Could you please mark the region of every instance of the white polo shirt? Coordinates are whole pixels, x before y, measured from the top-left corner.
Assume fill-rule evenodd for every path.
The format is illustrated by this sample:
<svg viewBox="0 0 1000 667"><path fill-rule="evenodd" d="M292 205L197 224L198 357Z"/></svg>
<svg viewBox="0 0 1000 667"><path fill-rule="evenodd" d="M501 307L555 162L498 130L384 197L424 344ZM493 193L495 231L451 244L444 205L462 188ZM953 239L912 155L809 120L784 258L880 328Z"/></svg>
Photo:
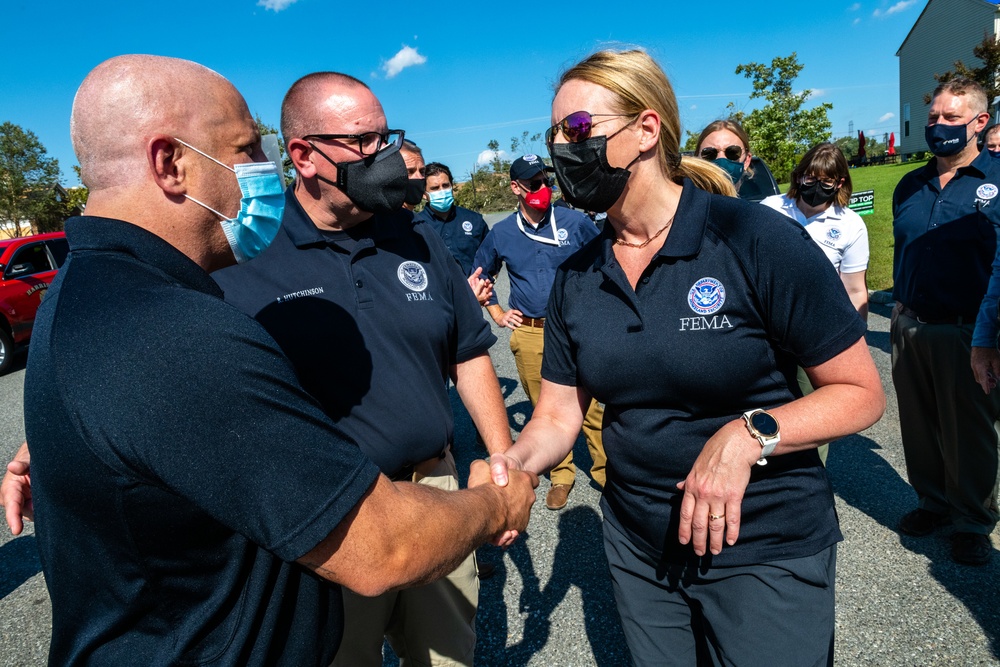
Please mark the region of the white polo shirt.
<svg viewBox="0 0 1000 667"><path fill-rule="evenodd" d="M834 204L815 216L807 218L793 200L784 195L773 195L764 199L760 203L782 213L802 225L831 261L835 269L841 274L856 273L867 269L869 258L869 246L867 229L863 220L857 213Z"/></svg>

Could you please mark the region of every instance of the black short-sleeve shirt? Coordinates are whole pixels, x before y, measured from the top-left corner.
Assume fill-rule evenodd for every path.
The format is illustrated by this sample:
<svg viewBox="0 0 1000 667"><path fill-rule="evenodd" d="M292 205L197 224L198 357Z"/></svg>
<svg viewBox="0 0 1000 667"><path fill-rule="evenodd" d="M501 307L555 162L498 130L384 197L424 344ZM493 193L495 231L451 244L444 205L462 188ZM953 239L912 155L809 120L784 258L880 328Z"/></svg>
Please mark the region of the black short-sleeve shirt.
<svg viewBox="0 0 1000 667"><path fill-rule="evenodd" d="M72 253L47 294L36 321L25 382L25 427L31 450L38 545L54 612L50 665L99 664L327 665L339 644L343 621L340 590L294 563L334 530L374 482L379 471L330 421L298 384L290 363L259 324L225 303L213 280L180 252L147 231L116 219L72 218L65 226Z"/></svg>
<svg viewBox="0 0 1000 667"><path fill-rule="evenodd" d="M410 211L380 214L344 232L321 232L309 218L289 188L282 227L271 246L253 261L213 273L228 301L260 322L290 358L302 383L335 421L387 475L392 475L405 466L440 455L453 438L453 417L446 387L449 367L483 353L496 341L464 276L440 237L424 223L414 223Z"/></svg>
<svg viewBox="0 0 1000 667"><path fill-rule="evenodd" d="M560 268L551 297L545 331L543 378L564 385L581 386L606 405L603 436L608 459L608 479L603 502L607 519L615 522L652 558L686 559L694 553L677 542L678 511L682 495L675 486L686 477L706 441L722 426L752 408L774 408L800 396L795 377L796 365L813 366L831 359L857 341L866 330L831 265L803 228L766 207L705 193L686 180L671 234L633 289L613 254L613 231L611 227ZM825 470L814 450L769 458L768 466L754 466L744 501L739 541L711 560L717 565L738 565L811 555L841 539Z"/></svg>

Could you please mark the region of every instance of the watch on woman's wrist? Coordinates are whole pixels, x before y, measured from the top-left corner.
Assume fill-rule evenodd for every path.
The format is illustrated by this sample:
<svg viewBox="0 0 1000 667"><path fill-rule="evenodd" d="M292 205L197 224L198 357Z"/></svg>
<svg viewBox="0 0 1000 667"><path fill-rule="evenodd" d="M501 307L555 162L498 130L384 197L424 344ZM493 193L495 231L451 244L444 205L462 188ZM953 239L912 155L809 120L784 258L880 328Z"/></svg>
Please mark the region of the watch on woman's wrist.
<svg viewBox="0 0 1000 667"><path fill-rule="evenodd" d="M742 416L751 435L758 440L762 448L761 455L756 464L762 466L767 464L766 458L773 453L774 449L780 441L780 430L777 420L768 412L761 408L745 412Z"/></svg>

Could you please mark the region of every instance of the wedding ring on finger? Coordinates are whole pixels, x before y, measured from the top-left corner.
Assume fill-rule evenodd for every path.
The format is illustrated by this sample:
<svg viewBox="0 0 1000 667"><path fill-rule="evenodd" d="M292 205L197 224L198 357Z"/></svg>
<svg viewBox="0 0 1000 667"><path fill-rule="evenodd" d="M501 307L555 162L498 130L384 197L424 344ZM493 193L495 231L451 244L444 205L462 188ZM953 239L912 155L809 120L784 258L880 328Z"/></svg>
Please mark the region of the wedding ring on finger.
<svg viewBox="0 0 1000 667"><path fill-rule="evenodd" d="M714 520L723 519L725 516L725 514L713 514L711 513L708 515L710 520Z"/></svg>

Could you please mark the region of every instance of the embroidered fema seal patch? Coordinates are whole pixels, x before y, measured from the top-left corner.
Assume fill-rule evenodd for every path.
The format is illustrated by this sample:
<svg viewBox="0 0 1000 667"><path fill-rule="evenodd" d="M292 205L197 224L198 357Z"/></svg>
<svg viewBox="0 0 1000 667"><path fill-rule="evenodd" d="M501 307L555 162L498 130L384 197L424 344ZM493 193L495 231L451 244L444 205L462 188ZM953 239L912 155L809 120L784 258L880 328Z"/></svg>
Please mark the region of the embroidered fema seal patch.
<svg viewBox="0 0 1000 667"><path fill-rule="evenodd" d="M711 277L705 277L697 281L689 291L688 299L689 305L696 314L705 315L717 312L723 305L725 301L725 289L721 282Z"/></svg>
<svg viewBox="0 0 1000 667"><path fill-rule="evenodd" d="M837 228L832 228L828 230L827 235L830 239L836 241L841 237L841 231Z"/></svg>
<svg viewBox="0 0 1000 667"><path fill-rule="evenodd" d="M990 200L996 197L1000 191L997 186L991 183L981 185L977 188L976 195L979 199Z"/></svg>
<svg viewBox="0 0 1000 667"><path fill-rule="evenodd" d="M416 262L412 261L405 261L398 266L397 273L397 277L404 286L411 290L418 292L424 291L428 285L428 279L427 274L423 266Z"/></svg>
<svg viewBox="0 0 1000 667"><path fill-rule="evenodd" d="M462 223L462 227L465 232L471 232L473 228L473 223L469 221L465 221Z"/></svg>
<svg viewBox="0 0 1000 667"><path fill-rule="evenodd" d="M557 233L557 237L559 241L566 241L568 237L568 232L564 229L558 229Z"/></svg>

